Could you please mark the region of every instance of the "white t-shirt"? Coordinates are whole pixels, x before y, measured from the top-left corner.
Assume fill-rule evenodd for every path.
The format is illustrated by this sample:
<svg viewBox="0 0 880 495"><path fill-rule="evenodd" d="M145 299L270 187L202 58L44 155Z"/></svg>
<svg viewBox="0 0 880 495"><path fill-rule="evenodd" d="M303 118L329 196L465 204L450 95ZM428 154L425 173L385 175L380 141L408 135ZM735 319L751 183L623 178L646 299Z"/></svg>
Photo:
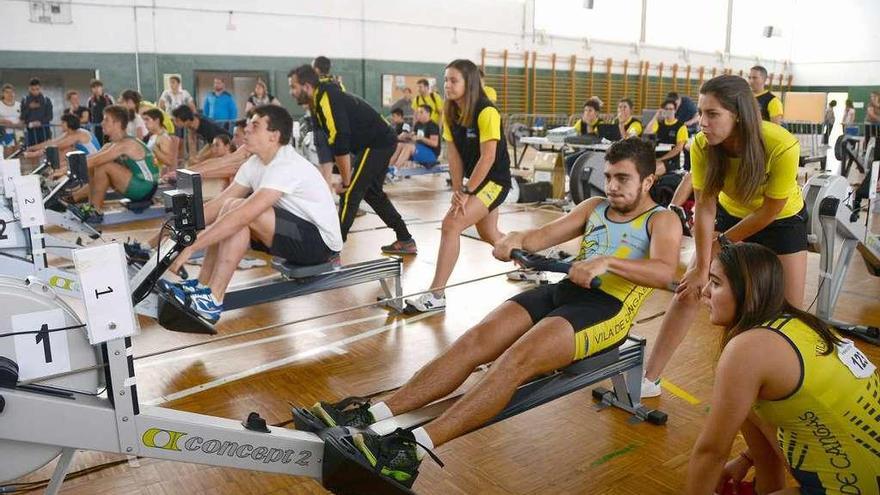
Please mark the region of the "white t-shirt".
<svg viewBox="0 0 880 495"><path fill-rule="evenodd" d="M170 89L164 91L159 98L164 101L166 112L170 112L182 105L187 105L193 101L192 97L188 91L181 88L177 94L173 93Z"/></svg>
<svg viewBox="0 0 880 495"><path fill-rule="evenodd" d="M137 129L140 129L142 132L142 136L147 137L149 133L147 129L144 121L139 114L135 113L134 120L130 120L126 128L126 134L133 137L138 138Z"/></svg>
<svg viewBox="0 0 880 495"><path fill-rule="evenodd" d="M334 201L326 182L318 170L307 160L294 150L292 146L286 145L281 147L269 164L264 164L257 155L253 155L239 169L234 179L236 183L255 191L262 188L270 188L283 193L275 205L311 223L317 227L324 242L331 250L340 252L343 245L339 220Z"/></svg>
<svg viewBox="0 0 880 495"><path fill-rule="evenodd" d="M14 101L11 106L6 105L1 99L0 101L0 120L8 120L14 122L20 121L20 101ZM8 127L4 129L6 134L14 134L14 129Z"/></svg>

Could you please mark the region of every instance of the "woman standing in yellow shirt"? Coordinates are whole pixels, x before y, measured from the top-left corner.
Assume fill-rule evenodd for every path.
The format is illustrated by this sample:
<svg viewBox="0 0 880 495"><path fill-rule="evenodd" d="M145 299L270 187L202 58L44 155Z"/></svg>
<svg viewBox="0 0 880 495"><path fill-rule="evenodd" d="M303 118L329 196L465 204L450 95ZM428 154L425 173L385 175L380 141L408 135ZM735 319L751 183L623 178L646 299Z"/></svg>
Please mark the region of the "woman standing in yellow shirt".
<svg viewBox="0 0 880 495"><path fill-rule="evenodd" d="M806 210L797 180L799 144L796 138L780 126L762 120L759 108L747 82L738 76L724 75L712 79L701 86L699 103L701 132L696 136L691 151L691 176L696 200L694 221L695 259L684 275L666 315L646 368L642 388L643 398L660 395L660 374L691 326L699 306L699 294L708 281L710 259L724 240L755 242L769 248L776 253L782 263L785 280L785 298L795 307L802 306L806 271Z"/></svg>

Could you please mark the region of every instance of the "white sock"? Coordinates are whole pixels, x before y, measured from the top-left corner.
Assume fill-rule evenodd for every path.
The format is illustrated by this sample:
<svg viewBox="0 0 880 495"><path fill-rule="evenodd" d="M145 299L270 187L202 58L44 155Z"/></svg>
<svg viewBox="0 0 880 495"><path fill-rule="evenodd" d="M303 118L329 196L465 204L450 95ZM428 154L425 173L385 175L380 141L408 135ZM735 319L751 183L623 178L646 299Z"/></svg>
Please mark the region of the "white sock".
<svg viewBox="0 0 880 495"><path fill-rule="evenodd" d="M218 300L214 294L212 292L211 296L212 300L216 306L220 306L222 305L222 301L218 301Z"/></svg>
<svg viewBox="0 0 880 495"><path fill-rule="evenodd" d="M427 432L423 427L419 427L412 431L416 441L423 445L417 445L417 457L421 460L427 453L426 448L432 450L434 449L434 444Z"/></svg>
<svg viewBox="0 0 880 495"><path fill-rule="evenodd" d="M370 407L368 410L372 415L376 423L377 422L393 417L393 413L392 412L385 402L378 402Z"/></svg>

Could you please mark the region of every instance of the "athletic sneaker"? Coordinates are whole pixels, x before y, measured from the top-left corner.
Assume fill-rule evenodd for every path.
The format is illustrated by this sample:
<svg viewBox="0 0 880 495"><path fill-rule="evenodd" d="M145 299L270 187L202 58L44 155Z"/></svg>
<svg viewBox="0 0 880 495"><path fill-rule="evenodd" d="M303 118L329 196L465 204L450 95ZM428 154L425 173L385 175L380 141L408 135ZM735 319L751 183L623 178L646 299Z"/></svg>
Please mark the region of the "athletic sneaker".
<svg viewBox="0 0 880 495"><path fill-rule="evenodd" d="M211 289L197 290L190 292L185 291L181 285L171 285L170 289L176 301L186 308L191 310L210 323L216 323L219 319L223 309L222 304L216 304L210 290Z"/></svg>
<svg viewBox="0 0 880 495"><path fill-rule="evenodd" d="M373 415L369 410L370 406L370 401L359 397L350 397L335 403L319 402L310 408L310 412L323 421L327 427L343 426L361 429L366 428L375 422Z"/></svg>
<svg viewBox="0 0 880 495"><path fill-rule="evenodd" d="M542 271L524 270L518 270L507 274L508 280L519 281L527 281L539 284L544 284L548 283L548 279L546 273Z"/></svg>
<svg viewBox="0 0 880 495"><path fill-rule="evenodd" d="M370 464L379 472L406 487L411 488L418 474L418 468L421 462L417 447L421 445L415 439L412 432L399 428L393 432L386 435L364 432L353 435L352 439L355 445ZM442 468L443 463L434 453L422 447Z"/></svg>
<svg viewBox="0 0 880 495"><path fill-rule="evenodd" d="M390 244L381 247L381 251L386 254L390 254L413 255L417 254L417 247L414 239L408 239L410 240L402 241L398 240Z"/></svg>
<svg viewBox="0 0 880 495"><path fill-rule="evenodd" d="M102 224L104 218L103 213L99 212L91 203L86 203L78 206L71 205L67 207L81 220L86 223L93 225Z"/></svg>
<svg viewBox="0 0 880 495"><path fill-rule="evenodd" d="M173 282L166 279L161 279L156 283L164 292L173 293L172 285L178 287L187 293L194 293L198 288L199 283L198 279L194 278L192 279L186 279L179 282Z"/></svg>
<svg viewBox="0 0 880 495"><path fill-rule="evenodd" d="M446 301L445 296L436 297L432 292L428 292L413 299L409 299L405 300L407 307L419 312L425 312L443 310L446 305Z"/></svg>
<svg viewBox="0 0 880 495"><path fill-rule="evenodd" d="M662 391L660 384L660 378L655 382L643 377L641 387L641 398L648 398L657 397L661 395Z"/></svg>

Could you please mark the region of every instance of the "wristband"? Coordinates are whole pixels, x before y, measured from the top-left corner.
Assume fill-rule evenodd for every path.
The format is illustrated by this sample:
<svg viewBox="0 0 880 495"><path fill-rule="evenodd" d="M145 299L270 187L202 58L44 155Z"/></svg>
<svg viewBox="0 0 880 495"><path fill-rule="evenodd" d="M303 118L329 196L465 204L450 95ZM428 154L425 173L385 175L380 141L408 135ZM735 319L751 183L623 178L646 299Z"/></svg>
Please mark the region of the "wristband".
<svg viewBox="0 0 880 495"><path fill-rule="evenodd" d="M467 195L475 195L476 193L475 191L471 191L467 186L468 185L465 185L461 187L460 192Z"/></svg>

